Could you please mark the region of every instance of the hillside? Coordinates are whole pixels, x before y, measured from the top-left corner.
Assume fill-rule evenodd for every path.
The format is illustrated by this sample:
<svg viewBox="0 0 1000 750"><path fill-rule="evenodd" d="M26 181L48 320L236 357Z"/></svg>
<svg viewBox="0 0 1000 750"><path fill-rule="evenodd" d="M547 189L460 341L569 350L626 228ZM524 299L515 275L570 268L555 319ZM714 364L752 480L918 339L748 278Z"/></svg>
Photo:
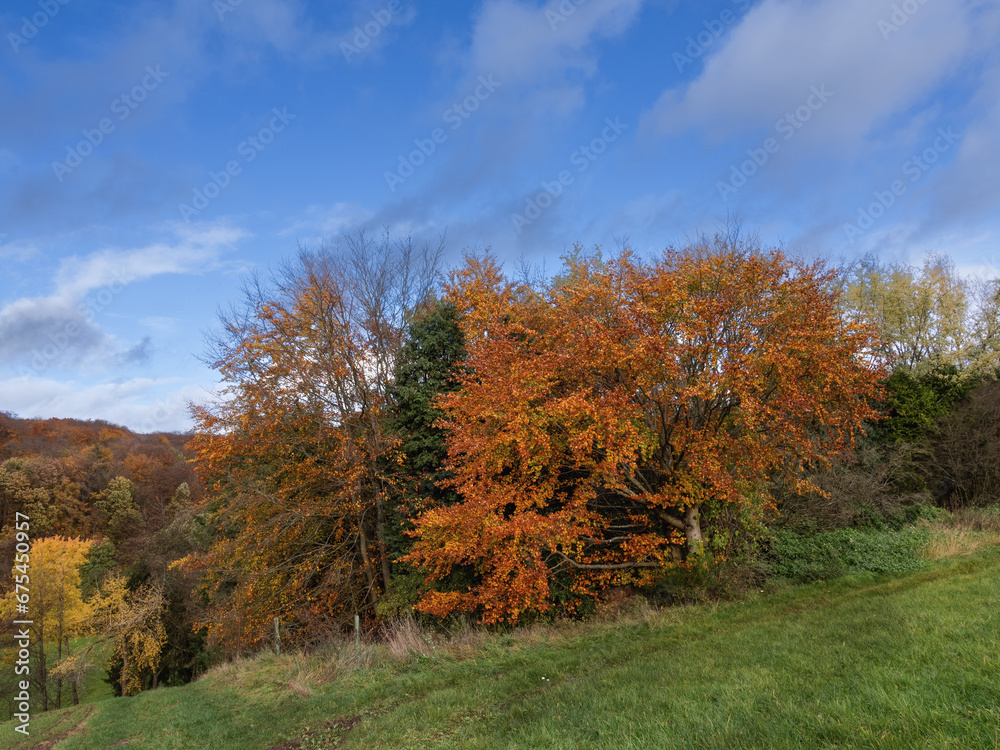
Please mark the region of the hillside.
<svg viewBox="0 0 1000 750"><path fill-rule="evenodd" d="M318 656L267 655L217 668L194 683L35 717L32 742L10 742L11 724L2 726L5 748L52 747L47 741L60 738L55 750L81 750L127 744L131 749L406 748L580 748L998 747L1000 719L1000 549L994 547L965 559L938 564L923 572L892 579L857 577L768 594L740 603L655 611L637 608L604 625L543 627L490 636L466 636L445 644L413 630L398 632L389 645L356 647L349 643Z"/></svg>

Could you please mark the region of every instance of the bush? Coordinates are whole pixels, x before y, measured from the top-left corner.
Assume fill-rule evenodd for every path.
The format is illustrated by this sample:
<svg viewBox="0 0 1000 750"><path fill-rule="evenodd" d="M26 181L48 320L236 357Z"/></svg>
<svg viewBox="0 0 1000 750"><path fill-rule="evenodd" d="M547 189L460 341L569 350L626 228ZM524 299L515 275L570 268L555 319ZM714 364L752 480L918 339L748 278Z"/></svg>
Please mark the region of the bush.
<svg viewBox="0 0 1000 750"><path fill-rule="evenodd" d="M976 386L976 380L961 377L957 368L953 366L942 366L922 375L916 375L904 369L897 369L886 382L888 394L885 405L888 410L888 419L875 427L872 432L872 438L878 442L918 444L926 437L935 434L937 420L944 416Z"/></svg>
<svg viewBox="0 0 1000 750"><path fill-rule="evenodd" d="M809 529L830 530L847 526L861 526L878 525L905 514L910 507L923 507L931 498L917 468L920 452L907 443L878 444L864 439L856 451L834 459L826 470L810 478L823 492L798 493L785 487L775 487L783 527L800 530Z"/></svg>
<svg viewBox="0 0 1000 750"><path fill-rule="evenodd" d="M930 473L934 479L935 493L940 504L951 510L969 507L982 507L1000 501L1000 381L989 381L982 384L938 422L936 432L930 441Z"/></svg>
<svg viewBox="0 0 1000 750"><path fill-rule="evenodd" d="M911 572L921 569L925 565L920 552L929 541L930 533L926 528L911 527L900 531L848 528L806 535L787 530L779 530L774 533L771 549L771 569L774 575L802 583L824 580L857 573L892 574Z"/></svg>

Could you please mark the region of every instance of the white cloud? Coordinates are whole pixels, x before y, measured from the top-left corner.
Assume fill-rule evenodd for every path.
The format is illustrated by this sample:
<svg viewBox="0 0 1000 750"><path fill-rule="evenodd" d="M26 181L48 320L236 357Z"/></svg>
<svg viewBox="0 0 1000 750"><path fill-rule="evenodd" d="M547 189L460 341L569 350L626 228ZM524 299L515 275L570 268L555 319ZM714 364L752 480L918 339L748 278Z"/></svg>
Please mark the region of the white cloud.
<svg viewBox="0 0 1000 750"><path fill-rule="evenodd" d="M33 377L19 377L0 381L0 402L4 409L25 418L54 418L102 419L141 432L184 431L192 427L186 404L193 401L203 401L207 398L204 390L198 386L182 385L176 380L162 380L139 378L118 382L106 382L88 385L72 381L61 382Z"/></svg>
<svg viewBox="0 0 1000 750"><path fill-rule="evenodd" d="M3 259L16 262L23 262L39 254L39 250L36 244L30 241L24 240L11 240L8 234L0 233L0 259Z"/></svg>
<svg viewBox="0 0 1000 750"><path fill-rule="evenodd" d="M126 283L141 281L157 275L201 273L217 267L223 252L248 236L244 230L222 224L201 224L193 227L177 224L173 231L179 237L173 242L165 241L134 249L105 248L83 257L71 256L63 259L55 277L60 296L78 297L90 291L112 284L117 279Z"/></svg>
<svg viewBox="0 0 1000 750"><path fill-rule="evenodd" d="M880 30L879 21L892 18L894 5L863 0L764 0L745 16L722 47L705 59L703 72L688 84L664 91L652 109L643 116L643 131L662 135L677 134L696 128L713 138L769 126L806 99L812 86L828 86L834 99L804 132L803 139L848 146L856 144L895 116L917 106L966 60L996 42L976 31L979 9L977 0L935 0L922 5L895 31Z"/></svg>
<svg viewBox="0 0 1000 750"><path fill-rule="evenodd" d="M62 259L54 274L55 291L47 295L17 299L0 308L0 359L10 368L23 367L38 374L51 367L105 367L116 362L135 361L138 355L147 355L150 347L147 341L138 347L124 348L95 323L95 315L107 307L127 285L164 274L200 274L220 266L223 253L247 235L242 230L221 225L200 225L194 228L178 225L175 239L133 249L106 248L81 257L73 255Z"/></svg>

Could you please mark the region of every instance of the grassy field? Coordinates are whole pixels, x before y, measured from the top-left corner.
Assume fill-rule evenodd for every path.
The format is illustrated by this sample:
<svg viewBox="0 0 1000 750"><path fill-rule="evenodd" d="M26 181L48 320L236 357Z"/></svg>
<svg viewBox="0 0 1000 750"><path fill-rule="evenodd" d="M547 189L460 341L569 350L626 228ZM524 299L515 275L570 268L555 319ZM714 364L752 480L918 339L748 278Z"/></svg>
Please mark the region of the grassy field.
<svg viewBox="0 0 1000 750"><path fill-rule="evenodd" d="M739 603L656 611L635 607L616 622L531 629L507 635L465 635L445 644L413 629L402 629L390 645L356 647L348 643L317 656L265 656L217 668L195 683L35 717L31 741L18 741L9 722L0 728L0 747L48 747L67 750L128 746L129 750L295 748L788 748L1000 748L1000 549L994 547L899 578L859 576L761 595Z"/></svg>
<svg viewBox="0 0 1000 750"><path fill-rule="evenodd" d="M82 704L92 703L114 697L114 691L106 679L106 674L103 669L95 667L87 672L78 690L78 698ZM77 654L92 642L92 638L79 638L72 641L73 654ZM107 647L99 647L92 658L95 664L102 664L107 660ZM65 685L63 689L62 700L64 706L72 705L72 692L69 686ZM0 710L0 727L7 728L3 723L10 715L9 711L11 707L7 702ZM47 649L50 666L58 663L58 652L55 646ZM55 703L55 691L53 687L50 699ZM12 669L11 665L4 664L3 669ZM18 679L11 674L8 678L12 680Z"/></svg>

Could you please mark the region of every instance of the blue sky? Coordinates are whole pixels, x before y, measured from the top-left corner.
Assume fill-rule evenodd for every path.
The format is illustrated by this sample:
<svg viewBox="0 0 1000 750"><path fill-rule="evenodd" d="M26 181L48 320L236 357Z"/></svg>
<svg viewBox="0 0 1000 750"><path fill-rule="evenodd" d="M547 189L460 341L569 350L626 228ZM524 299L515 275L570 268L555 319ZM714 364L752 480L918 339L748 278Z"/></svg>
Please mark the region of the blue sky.
<svg viewBox="0 0 1000 750"><path fill-rule="evenodd" d="M730 215L792 253L837 260L874 252L887 259L919 263L926 251L947 251L964 272L1000 276L1000 4L995 0L724 0L694 3L671 0L490 0L466 4L368 0L184 0L128 3L103 0L7 0L0 19L0 408L27 417L102 418L143 431L188 429L187 402L208 400L217 377L198 360L219 308L238 298L241 278L334 235L362 227L434 241L444 232L453 262L468 247L487 247L512 264L523 258L551 269L574 243L654 251L715 229Z"/></svg>

